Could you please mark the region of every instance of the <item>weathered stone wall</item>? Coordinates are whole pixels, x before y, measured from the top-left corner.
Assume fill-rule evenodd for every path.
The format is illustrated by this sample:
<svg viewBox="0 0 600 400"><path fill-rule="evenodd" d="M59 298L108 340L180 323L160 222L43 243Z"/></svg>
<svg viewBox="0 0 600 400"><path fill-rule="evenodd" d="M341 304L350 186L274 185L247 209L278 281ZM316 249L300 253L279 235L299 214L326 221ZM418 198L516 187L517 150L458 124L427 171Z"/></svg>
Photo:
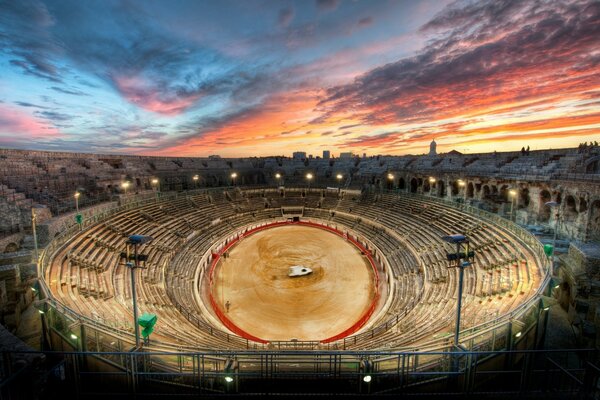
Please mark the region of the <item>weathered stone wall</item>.
<svg viewBox="0 0 600 400"><path fill-rule="evenodd" d="M5 326L10 330L16 329L20 321L21 307L20 296L22 291L19 266L15 265L2 265L0 269L0 324Z"/></svg>
<svg viewBox="0 0 600 400"><path fill-rule="evenodd" d="M6 236L0 239L0 253L9 253L17 251L21 249L21 245L23 238L25 234L23 232L19 232L11 235Z"/></svg>
<svg viewBox="0 0 600 400"><path fill-rule="evenodd" d="M75 212L71 212L49 220L37 226L37 232L39 245L42 247L49 243L51 240L68 227L75 223ZM116 202L108 202L80 210L80 214L82 214L84 219L86 219L96 214L101 213L113 208L117 207L118 203Z"/></svg>

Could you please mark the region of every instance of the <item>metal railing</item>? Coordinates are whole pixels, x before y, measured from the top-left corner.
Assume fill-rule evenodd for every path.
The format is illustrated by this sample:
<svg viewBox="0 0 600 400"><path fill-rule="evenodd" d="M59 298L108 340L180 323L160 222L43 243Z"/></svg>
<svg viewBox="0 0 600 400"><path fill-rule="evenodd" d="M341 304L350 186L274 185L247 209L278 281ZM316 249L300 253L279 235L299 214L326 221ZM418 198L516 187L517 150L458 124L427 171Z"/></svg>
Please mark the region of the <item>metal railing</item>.
<svg viewBox="0 0 600 400"><path fill-rule="evenodd" d="M486 351L466 351L458 354L445 352L338 352L324 351L308 353L304 351L202 352L80 352L76 351L42 352L5 351L1 353L0 386L0 397L10 399L33 398L43 385L48 398L105 398L109 396L144 396L161 397L175 394L179 397L233 395L299 394L303 393L347 395L360 394L421 396L428 394L467 395L473 398L491 394L498 397L535 395L537 397L595 399L599 394L600 369L596 364L599 351L587 349L528 351ZM24 358L34 358L38 361L29 365L15 362ZM369 370L365 370L362 360L369 360ZM364 378L367 374L370 378L368 383Z"/></svg>

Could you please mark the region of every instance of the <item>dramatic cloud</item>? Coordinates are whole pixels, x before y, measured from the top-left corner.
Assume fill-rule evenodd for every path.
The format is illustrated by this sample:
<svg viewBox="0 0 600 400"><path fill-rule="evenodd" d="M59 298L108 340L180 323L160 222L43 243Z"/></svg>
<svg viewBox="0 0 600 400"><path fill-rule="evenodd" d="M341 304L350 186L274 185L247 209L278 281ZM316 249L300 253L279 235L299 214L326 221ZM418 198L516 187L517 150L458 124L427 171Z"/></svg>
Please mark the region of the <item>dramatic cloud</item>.
<svg viewBox="0 0 600 400"><path fill-rule="evenodd" d="M55 21L44 3L34 0L26 0L22 1L7 1L0 3L0 54L5 53L10 57L9 64L20 69L25 73L54 82L60 82L62 78L59 69L52 61L52 54L61 53L61 45L48 34L48 29L54 25ZM20 33L15 35L15 31Z"/></svg>
<svg viewBox="0 0 600 400"><path fill-rule="evenodd" d="M41 139L51 137L60 136L60 132L52 126L48 125L32 116L16 109L4 106L0 106L0 137L4 143L8 139L23 134L37 139Z"/></svg>
<svg viewBox="0 0 600 400"><path fill-rule="evenodd" d="M246 0L242 2L147 2L51 0L0 1L0 134L2 146L200 156L216 153L229 156L284 154L300 149L315 153L321 150L381 153L423 153L434 137L442 152L455 148L461 152L492 151L501 143L503 149L520 149L523 142L537 146L575 146L600 129L600 2L592 0L424 0L412 2L315 0L303 1Z"/></svg>
<svg viewBox="0 0 600 400"><path fill-rule="evenodd" d="M421 123L436 119L473 116L504 105L530 101L557 93L561 93L561 99L577 99L585 89L600 86L600 3L591 1L561 2L490 1L471 4L463 8L454 5L423 26L422 31L443 31L417 56L403 59L368 72L349 84L330 88L320 105L329 117L351 110L352 116L366 124L377 125ZM369 140L358 138L346 144L381 144L380 140Z"/></svg>

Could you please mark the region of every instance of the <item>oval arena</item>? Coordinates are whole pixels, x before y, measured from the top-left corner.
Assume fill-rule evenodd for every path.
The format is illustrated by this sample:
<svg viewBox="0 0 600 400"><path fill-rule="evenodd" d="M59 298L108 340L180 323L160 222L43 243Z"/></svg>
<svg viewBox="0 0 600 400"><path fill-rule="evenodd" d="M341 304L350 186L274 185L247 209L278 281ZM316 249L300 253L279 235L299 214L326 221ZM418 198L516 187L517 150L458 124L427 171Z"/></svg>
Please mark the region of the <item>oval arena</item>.
<svg viewBox="0 0 600 400"><path fill-rule="evenodd" d="M460 343L470 349L496 349L505 346L506 337L495 333L494 329L530 312L549 277L542 246L533 236L507 220L461 204L451 204L432 197L396 193L314 188L243 188L231 187L174 193L142 199L133 197L119 207L86 219L80 231L77 226L60 234L45 251L41 265L49 306L69 321L64 324L65 336L76 331L72 324L95 326L96 335L86 335L85 348L100 351L126 350L133 345L131 274L122 253L132 253L126 242L131 234L152 236L153 240L137 249L145 260L134 270L138 312L155 314L159 319L145 347L150 351L178 351L270 349L372 350L442 350L452 344L458 296L458 268L449 268L448 256L457 250L441 238L459 232L468 236L475 259L464 271ZM311 268L313 274L292 278L286 275L293 264Z"/></svg>

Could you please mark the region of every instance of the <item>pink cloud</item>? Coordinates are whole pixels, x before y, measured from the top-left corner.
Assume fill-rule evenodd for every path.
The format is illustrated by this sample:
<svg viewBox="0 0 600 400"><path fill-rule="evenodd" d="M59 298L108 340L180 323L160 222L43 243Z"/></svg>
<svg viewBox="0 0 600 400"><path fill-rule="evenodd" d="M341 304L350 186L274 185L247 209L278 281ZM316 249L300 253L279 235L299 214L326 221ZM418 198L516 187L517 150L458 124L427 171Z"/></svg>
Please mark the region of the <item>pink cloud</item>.
<svg viewBox="0 0 600 400"><path fill-rule="evenodd" d="M182 113L198 100L201 96L201 92L196 92L176 94L168 94L173 90L166 90L162 91L142 78L136 76L128 77L121 76L114 79L117 89L126 100L146 110L165 115L177 115Z"/></svg>
<svg viewBox="0 0 600 400"><path fill-rule="evenodd" d="M24 112L19 109L0 104L0 135L9 135L20 136L24 135L34 139L38 139L62 136L61 132L55 127Z"/></svg>

